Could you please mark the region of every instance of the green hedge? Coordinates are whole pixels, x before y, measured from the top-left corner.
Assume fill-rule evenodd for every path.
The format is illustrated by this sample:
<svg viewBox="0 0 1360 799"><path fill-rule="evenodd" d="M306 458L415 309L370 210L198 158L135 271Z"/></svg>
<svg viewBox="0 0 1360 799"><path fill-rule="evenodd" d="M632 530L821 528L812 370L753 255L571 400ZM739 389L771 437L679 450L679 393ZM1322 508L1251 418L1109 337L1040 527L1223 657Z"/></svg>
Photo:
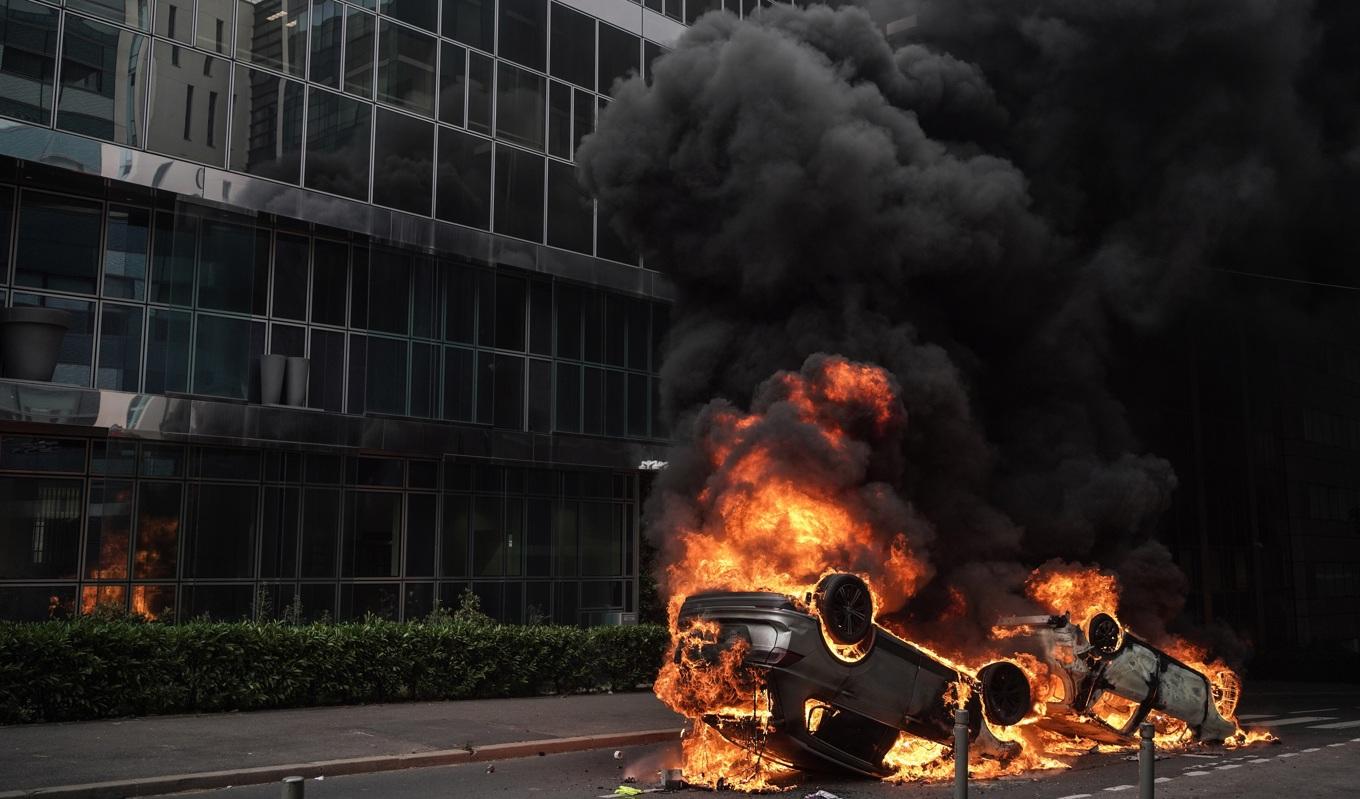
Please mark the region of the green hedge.
<svg viewBox="0 0 1360 799"><path fill-rule="evenodd" d="M81 618L72 622L0 623L0 722L66 721L128 715L198 712L417 700L507 697L604 689L631 690L654 679L668 641L666 628L653 625L591 628L501 625L454 620L442 623L399 623L379 621L334 624L228 623L200 621L175 625Z"/></svg>

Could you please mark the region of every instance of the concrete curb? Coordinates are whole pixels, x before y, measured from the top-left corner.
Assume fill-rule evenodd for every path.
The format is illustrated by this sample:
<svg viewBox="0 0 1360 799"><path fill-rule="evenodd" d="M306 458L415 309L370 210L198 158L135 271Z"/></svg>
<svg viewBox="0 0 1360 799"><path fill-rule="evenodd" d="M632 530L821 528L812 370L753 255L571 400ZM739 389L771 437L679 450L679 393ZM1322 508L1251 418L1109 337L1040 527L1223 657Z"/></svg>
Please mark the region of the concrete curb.
<svg viewBox="0 0 1360 799"><path fill-rule="evenodd" d="M469 749L442 750L394 755L365 757L210 772L202 772L73 785L47 787L0 792L0 799L17 799L21 797L42 797L66 799L115 799L278 782L287 776L330 777L427 767L442 766L572 752L601 748L644 745L679 740L680 729L663 729L488 745Z"/></svg>

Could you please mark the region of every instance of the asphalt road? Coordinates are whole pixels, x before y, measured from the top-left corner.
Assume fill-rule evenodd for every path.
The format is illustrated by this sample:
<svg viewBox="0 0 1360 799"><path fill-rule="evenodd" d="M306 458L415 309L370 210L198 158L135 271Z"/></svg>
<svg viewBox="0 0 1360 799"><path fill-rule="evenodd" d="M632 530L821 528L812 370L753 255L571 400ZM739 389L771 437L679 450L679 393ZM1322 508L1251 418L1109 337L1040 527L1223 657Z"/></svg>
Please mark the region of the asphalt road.
<svg viewBox="0 0 1360 799"><path fill-rule="evenodd" d="M1241 711L1247 726L1266 726L1281 736L1281 743L1233 751L1211 748L1167 755L1157 761L1157 797L1360 796L1360 687L1263 686L1247 698ZM349 799L353 797L597 797L609 795L631 773L643 788L652 774L678 759L677 746L662 745L628 750L617 760L611 751L596 751L498 762L490 769L484 764L404 771L307 781L307 799ZM1072 768L972 784L971 796L1023 799L1078 799L1083 797L1136 796L1137 764L1124 754L1082 757ZM889 784L842 777L810 777L786 795L802 798L820 789L843 799L882 797L949 797L950 785ZM280 795L279 785L262 785L192 794L227 799L274 799ZM686 791L693 796L735 796L739 794Z"/></svg>

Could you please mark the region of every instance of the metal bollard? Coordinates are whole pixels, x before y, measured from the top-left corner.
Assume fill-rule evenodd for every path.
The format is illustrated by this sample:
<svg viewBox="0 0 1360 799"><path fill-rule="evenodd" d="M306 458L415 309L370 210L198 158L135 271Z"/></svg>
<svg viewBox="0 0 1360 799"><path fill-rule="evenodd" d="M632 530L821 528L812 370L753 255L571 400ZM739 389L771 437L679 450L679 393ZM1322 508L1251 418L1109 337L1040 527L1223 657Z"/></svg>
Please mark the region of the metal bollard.
<svg viewBox="0 0 1360 799"><path fill-rule="evenodd" d="M281 794L282 799L303 799L305 787L305 778L298 776L291 776L283 779Z"/></svg>
<svg viewBox="0 0 1360 799"><path fill-rule="evenodd" d="M1140 725L1139 780L1139 799L1153 799L1154 795L1155 773L1155 758L1154 725L1145 722Z"/></svg>
<svg viewBox="0 0 1360 799"><path fill-rule="evenodd" d="M955 764L954 799L968 799L969 757L968 752L969 744L968 713L967 709L958 709L955 713L955 724L954 731L955 737L954 754Z"/></svg>

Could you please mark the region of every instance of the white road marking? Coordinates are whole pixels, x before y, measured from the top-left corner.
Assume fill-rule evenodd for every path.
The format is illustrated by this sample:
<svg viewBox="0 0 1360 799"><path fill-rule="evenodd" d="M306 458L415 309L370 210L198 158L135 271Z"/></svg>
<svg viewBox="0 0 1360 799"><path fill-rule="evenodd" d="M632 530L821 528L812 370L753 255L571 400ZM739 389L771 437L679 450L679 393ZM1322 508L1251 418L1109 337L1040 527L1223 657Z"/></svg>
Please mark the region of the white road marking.
<svg viewBox="0 0 1360 799"><path fill-rule="evenodd" d="M1168 777L1158 777L1153 781L1156 783L1163 783L1172 781L1172 778Z"/></svg>
<svg viewBox="0 0 1360 799"><path fill-rule="evenodd" d="M1278 758L1290 758L1298 756L1299 752L1288 752L1275 756Z"/></svg>
<svg viewBox="0 0 1360 799"><path fill-rule="evenodd" d="M1331 712L1339 710L1339 707L1331 707L1327 708L1308 710L1289 711L1289 715L1296 715L1316 713Z"/></svg>
<svg viewBox="0 0 1360 799"><path fill-rule="evenodd" d="M1273 718L1280 714L1239 714L1236 718L1240 721Z"/></svg>
<svg viewBox="0 0 1360 799"><path fill-rule="evenodd" d="M1129 784L1124 784L1105 788L1102 790L1109 792L1118 792L1132 789L1136 786Z"/></svg>
<svg viewBox="0 0 1360 799"><path fill-rule="evenodd" d="M1282 718L1257 722L1251 725L1253 727L1275 727L1309 723L1323 721L1333 721L1337 717L1315 716L1302 716L1300 717Z"/></svg>
<svg viewBox="0 0 1360 799"><path fill-rule="evenodd" d="M1300 751L1307 753L1315 752L1320 751L1320 747L1313 747L1311 748L1307 748Z"/></svg>
<svg viewBox="0 0 1360 799"><path fill-rule="evenodd" d="M1241 767L1241 764L1225 764L1216 767L1216 770L1224 770L1233 769Z"/></svg>
<svg viewBox="0 0 1360 799"><path fill-rule="evenodd" d="M1182 756L1188 757L1214 760L1218 759L1219 755L1211 755L1197 754L1187 753Z"/></svg>
<svg viewBox="0 0 1360 799"><path fill-rule="evenodd" d="M1309 727L1311 729L1347 729L1356 727L1360 727L1360 720L1352 720L1354 721L1334 722L1336 723L1316 725Z"/></svg>
<svg viewBox="0 0 1360 799"><path fill-rule="evenodd" d="M1187 771L1183 772L1183 776L1189 776L1193 777L1204 776L1211 774L1207 771Z"/></svg>
<svg viewBox="0 0 1360 799"><path fill-rule="evenodd" d="M1257 758L1250 761L1249 762L1253 764L1261 764L1271 762L1267 759L1261 758Z"/></svg>
<svg viewBox="0 0 1360 799"><path fill-rule="evenodd" d="M1330 748L1340 747L1346 745L1346 742L1335 743L1326 745Z"/></svg>
<svg viewBox="0 0 1360 799"><path fill-rule="evenodd" d="M1088 799L1093 795L1084 793L1082 794L1077 794L1058 798L1060 799Z"/></svg>

